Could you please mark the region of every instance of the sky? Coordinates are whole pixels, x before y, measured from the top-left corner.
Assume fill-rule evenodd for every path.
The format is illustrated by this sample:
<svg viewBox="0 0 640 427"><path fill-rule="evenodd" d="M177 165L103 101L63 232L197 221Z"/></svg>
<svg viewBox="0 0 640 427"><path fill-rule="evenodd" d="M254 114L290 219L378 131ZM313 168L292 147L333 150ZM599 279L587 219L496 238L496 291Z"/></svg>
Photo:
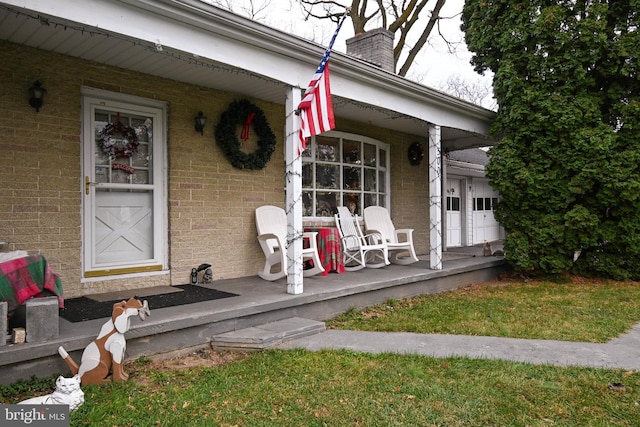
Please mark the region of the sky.
<svg viewBox="0 0 640 427"><path fill-rule="evenodd" d="M441 17L452 17L440 21L441 31L450 42L460 42L455 53L449 52L444 42L434 33L429 39L428 45L418 56L406 77L421 84L437 89L443 89L447 80L450 75L458 75L464 82L480 82L488 87L491 85L491 76L482 76L476 73L470 63L471 54L466 48L460 26L460 16L465 0L447 0L440 13ZM256 10L253 19L272 27L298 36L325 46L329 43L337 24L328 21L311 18L306 22L300 7L295 0L252 0ZM220 4L231 4L232 11L245 16L251 15L245 8L250 4L250 0L201 0L207 3ZM346 40L354 36L350 22L345 22L332 50L344 53L346 49ZM337 0L344 4L349 4L350 0ZM487 103L491 103L490 98Z"/></svg>

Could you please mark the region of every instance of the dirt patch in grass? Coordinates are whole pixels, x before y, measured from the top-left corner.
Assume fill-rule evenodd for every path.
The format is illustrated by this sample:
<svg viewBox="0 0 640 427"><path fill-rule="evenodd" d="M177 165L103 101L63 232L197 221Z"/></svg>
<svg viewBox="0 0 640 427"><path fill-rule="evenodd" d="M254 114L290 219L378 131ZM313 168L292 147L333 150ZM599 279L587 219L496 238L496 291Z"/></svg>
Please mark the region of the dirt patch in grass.
<svg viewBox="0 0 640 427"><path fill-rule="evenodd" d="M152 367L168 370L177 370L194 368L209 367L225 364L245 359L249 353L237 352L220 352L209 349L202 349L181 357L177 357L163 360L159 360L152 362Z"/></svg>
<svg viewBox="0 0 640 427"><path fill-rule="evenodd" d="M128 371L130 375L129 380L145 386L150 386L156 383L154 376L161 372L169 373L177 371L193 369L210 368L246 359L250 353L246 352L222 352L209 349L199 349L183 355L167 358L149 359L144 357L130 362L127 365Z"/></svg>

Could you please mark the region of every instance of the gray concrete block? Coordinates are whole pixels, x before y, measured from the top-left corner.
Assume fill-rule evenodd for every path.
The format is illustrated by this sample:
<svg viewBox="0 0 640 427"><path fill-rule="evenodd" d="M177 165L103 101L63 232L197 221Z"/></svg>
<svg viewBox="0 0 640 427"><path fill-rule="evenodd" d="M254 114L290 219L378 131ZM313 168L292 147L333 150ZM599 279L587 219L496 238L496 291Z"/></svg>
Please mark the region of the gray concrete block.
<svg viewBox="0 0 640 427"><path fill-rule="evenodd" d="M7 316L8 314L8 303L5 301L1 301L0 304L0 346L4 346L7 340L8 324Z"/></svg>
<svg viewBox="0 0 640 427"><path fill-rule="evenodd" d="M273 347L282 343L282 342L322 332L326 330L326 326L324 322L317 321L298 317L294 317L268 323L260 326L246 328L232 331L211 337L211 343L212 347L217 348L256 349L263 349Z"/></svg>
<svg viewBox="0 0 640 427"><path fill-rule="evenodd" d="M33 298L26 301L26 340L28 343L41 342L57 338L59 334L59 317L58 298L54 296L50 297L38 298Z"/></svg>

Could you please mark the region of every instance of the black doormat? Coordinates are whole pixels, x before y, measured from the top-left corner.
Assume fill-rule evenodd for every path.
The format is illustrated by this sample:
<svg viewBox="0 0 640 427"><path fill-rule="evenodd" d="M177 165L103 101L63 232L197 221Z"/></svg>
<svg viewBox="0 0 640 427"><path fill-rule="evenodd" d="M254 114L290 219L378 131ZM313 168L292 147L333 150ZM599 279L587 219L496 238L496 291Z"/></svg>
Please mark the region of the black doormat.
<svg viewBox="0 0 640 427"><path fill-rule="evenodd" d="M237 294L230 293L195 285L179 285L175 287L184 290L181 292L175 292L158 295L154 295L140 298L142 300L147 300L152 314L154 309L169 307L238 296ZM96 301L85 297L66 299L64 302L65 308L60 310L59 315L63 318L73 323L102 318L111 316L114 303L121 301L123 299L119 299L103 302Z"/></svg>

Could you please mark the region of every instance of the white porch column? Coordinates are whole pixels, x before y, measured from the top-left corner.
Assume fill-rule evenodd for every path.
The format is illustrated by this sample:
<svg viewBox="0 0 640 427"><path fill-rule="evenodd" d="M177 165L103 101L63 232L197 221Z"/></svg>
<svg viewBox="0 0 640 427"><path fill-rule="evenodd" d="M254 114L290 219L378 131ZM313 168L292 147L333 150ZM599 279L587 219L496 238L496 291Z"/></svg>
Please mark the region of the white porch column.
<svg viewBox="0 0 640 427"><path fill-rule="evenodd" d="M286 201L285 208L287 215L288 230L287 239L287 294L303 294L303 272L302 251L303 247L302 234L303 230L302 219L303 208L302 203L302 163L301 158L298 154L298 145L297 141L300 124L300 120L295 111L301 100L301 92L299 88L290 87L288 91L285 106L286 110L285 135Z"/></svg>
<svg viewBox="0 0 640 427"><path fill-rule="evenodd" d="M447 252L446 251L449 244L446 231L448 229L448 225L446 211L446 198L447 190L446 190L448 175L447 164L441 151L441 197L441 215L442 245L443 251Z"/></svg>
<svg viewBox="0 0 640 427"><path fill-rule="evenodd" d="M431 125L429 128L429 148L428 152L429 166L430 224L430 268L438 270L442 268L442 241L442 194L441 143L441 130L439 125Z"/></svg>

